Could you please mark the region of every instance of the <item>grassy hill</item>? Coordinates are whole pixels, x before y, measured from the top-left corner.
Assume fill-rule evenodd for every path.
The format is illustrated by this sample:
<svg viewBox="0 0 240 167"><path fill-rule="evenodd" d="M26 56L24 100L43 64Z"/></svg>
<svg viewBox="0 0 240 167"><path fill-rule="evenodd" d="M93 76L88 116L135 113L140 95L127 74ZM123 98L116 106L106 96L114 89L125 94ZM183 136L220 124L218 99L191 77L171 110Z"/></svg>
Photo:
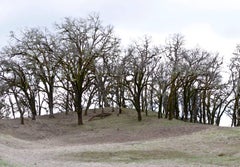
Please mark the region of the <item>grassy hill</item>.
<svg viewBox="0 0 240 167"><path fill-rule="evenodd" d="M112 114L105 118L96 118L91 121L88 121L92 116L98 114L101 110L91 110L88 116L84 116L84 126L76 126L76 117L75 113L71 113L67 116L63 114L56 114L54 119L50 119L46 116L41 116L35 121L27 119L25 125L20 125L20 120L0 120L0 166L77 166L238 166L240 163L240 128L224 128L207 125L194 124L176 120L171 121L164 119L158 120L154 113L150 113L148 117L144 116L142 122L138 122L136 118L136 111L128 109L124 110L123 114L118 116L116 112L112 113L110 108L106 108L105 111Z"/></svg>

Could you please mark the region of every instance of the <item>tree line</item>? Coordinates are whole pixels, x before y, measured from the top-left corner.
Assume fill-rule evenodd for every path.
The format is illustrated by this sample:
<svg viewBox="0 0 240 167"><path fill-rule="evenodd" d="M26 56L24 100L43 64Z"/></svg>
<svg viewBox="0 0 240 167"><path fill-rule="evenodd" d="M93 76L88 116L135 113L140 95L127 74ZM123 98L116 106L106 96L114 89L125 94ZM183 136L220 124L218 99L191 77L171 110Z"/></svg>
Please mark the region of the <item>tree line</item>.
<svg viewBox="0 0 240 167"><path fill-rule="evenodd" d="M37 115L41 115L43 111L47 112L50 118L54 118L54 112L77 112L77 125L83 125L83 114L87 115L88 110L93 104L100 108L107 107L116 107L120 115L124 107L134 108L137 112L137 120L142 121L142 114L148 115L148 111L154 111L158 113L158 118L179 119L186 121L219 125L224 112L232 119L232 126L240 126L240 48L238 44L230 61L227 79L223 80L223 58L217 53L213 53L200 48L189 49L185 47L184 35L178 34L169 35L164 44L154 46L150 37L146 36L139 40L133 42L123 49L120 38L115 35L113 25L104 25L98 15L90 15L85 18L65 18L63 22L55 25L54 31L50 31L46 28L31 28L25 29L18 33L11 32L9 45L1 49L0 60L0 118L7 118L10 114L15 118L16 113L20 113L21 123L24 124L24 117L28 114L34 121Z"/></svg>

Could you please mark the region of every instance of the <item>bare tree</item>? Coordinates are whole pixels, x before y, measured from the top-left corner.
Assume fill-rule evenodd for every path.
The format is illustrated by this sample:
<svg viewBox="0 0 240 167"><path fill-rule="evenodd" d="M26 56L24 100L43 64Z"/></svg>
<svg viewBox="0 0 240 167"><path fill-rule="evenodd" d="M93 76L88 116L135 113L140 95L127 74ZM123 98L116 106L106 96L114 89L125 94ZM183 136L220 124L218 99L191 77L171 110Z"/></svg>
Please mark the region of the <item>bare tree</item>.
<svg viewBox="0 0 240 167"><path fill-rule="evenodd" d="M22 62L19 60L16 62L11 59L11 58L12 54L12 49L10 48L5 48L5 54L7 54L10 58L10 59L4 60L1 61L1 68L4 72L4 75L1 75L1 79L7 86L6 91L13 93L16 103L20 112L21 116L23 116L24 112L25 111L21 110L22 106L25 106L22 108L28 108L31 112L32 116L32 120L35 120L37 112L36 111L36 105L35 101L36 93L38 89L39 81L38 82L25 66L23 66Z"/></svg>
<svg viewBox="0 0 240 167"><path fill-rule="evenodd" d="M171 84L170 76L167 64L163 62L159 62L157 67L155 71L154 72L153 77L154 81L153 81L155 86L154 89L154 93L157 100L158 108L158 119L163 118L164 108L163 104L167 102L164 102L164 98L168 97L167 96L167 91L169 87Z"/></svg>
<svg viewBox="0 0 240 167"><path fill-rule="evenodd" d="M180 77L180 79L182 87L182 96L183 110L182 119L186 121L189 117L189 113L190 115L190 122L197 122L197 96L198 92L197 88L197 84L199 77L202 73L202 69L201 65L206 58L207 58L208 54L205 54L201 49L197 48L195 49L189 50L184 53L183 57L183 61L181 65L181 69L182 69Z"/></svg>
<svg viewBox="0 0 240 167"><path fill-rule="evenodd" d="M114 103L115 102L118 107L118 113L121 114L122 112L122 108L126 107L125 101L126 97L125 98L126 91L124 85L124 80L127 76L125 66L125 61L118 57L116 60L116 61L111 62L113 63L111 68L111 72L110 75L111 75L113 80L112 81L113 85L112 86L112 92L115 97L115 101L113 97L112 99Z"/></svg>
<svg viewBox="0 0 240 167"><path fill-rule="evenodd" d="M185 53L185 48L183 47L184 43L184 38L182 35L178 34L175 34L167 40L166 49L166 56L168 59L168 61L171 72L170 82L171 82L170 88L170 92L168 98L166 116L164 116L169 118L169 120L170 120L174 118L179 118L179 113L178 94L178 89L180 88L180 84L179 77L181 73L181 66L180 66L183 56Z"/></svg>
<svg viewBox="0 0 240 167"><path fill-rule="evenodd" d="M234 99L234 103L233 112L231 113L232 121L232 126L240 126L240 103L239 105L240 97L240 45L237 45L236 47L236 51L233 53L234 55L235 56L231 58L231 62L229 68L230 66L231 76L230 80L232 84L233 95Z"/></svg>
<svg viewBox="0 0 240 167"><path fill-rule="evenodd" d="M50 118L54 117L53 115L54 101L54 96L55 80L59 64L59 60L57 56L59 47L57 45L58 42L54 35L52 35L46 28L43 32L38 28L27 29L21 33L21 38L19 38L13 33L10 35L15 42L19 51L15 53L15 56L20 56L25 61L35 78L42 82L39 86L39 91L47 94L47 98L43 100L45 100L48 104L49 116Z"/></svg>
<svg viewBox="0 0 240 167"><path fill-rule="evenodd" d="M138 121L142 121L143 110L148 116L148 110L158 110L158 118L164 117L170 119L181 117L185 121L215 124L219 125L222 115L232 107L231 117L233 126L240 126L239 96L240 92L240 68L239 47L238 45L230 64L232 90L229 89L229 83L222 83L221 70L222 61L218 54L213 54L200 49L187 50L184 46L184 37L179 34L173 34L166 42L165 46L161 47L161 54L158 47L152 47L150 38L145 37L143 41L134 42L125 50L124 55L120 56L121 51L119 46L120 40L115 37L112 26L103 26L98 15L91 15L86 18L75 19L66 17L63 23L57 24L55 33L51 33L46 29L33 28L25 30L18 34L11 33L11 44L3 49L1 54L0 75L1 82L0 89L0 99L7 97L8 101L1 101L0 105L1 113L10 107L15 118L15 111L19 111L23 122L25 112L30 110L33 119L44 109L53 117L55 107L64 112L75 111L78 117L78 125L83 125L83 109L85 108L85 116L92 103L98 101L99 107L118 106L119 111L128 104L136 108ZM48 108L43 107L47 102ZM234 98L230 98L232 91ZM125 103L128 99L132 103Z"/></svg>
<svg viewBox="0 0 240 167"><path fill-rule="evenodd" d="M119 41L114 35L112 26L103 27L98 15L88 16L85 20L84 18L76 19L66 18L62 24L57 25L58 32L59 30L62 46L62 60L61 62L62 68L65 72L65 79L69 80L72 86L74 98L74 102L75 110L78 116L78 126L83 124L82 116L83 106L83 95L92 84L94 78L95 62L96 61L104 56L108 56L118 48Z"/></svg>
<svg viewBox="0 0 240 167"><path fill-rule="evenodd" d="M201 68L202 73L199 78L199 88L201 91L201 96L200 94L201 99L200 108L201 106L200 115L200 122L205 124L208 123L210 124L212 119L212 109L211 102L213 94L219 89L221 84L222 84L220 71L222 63L222 61L219 56L218 54L213 54L206 52L204 53L208 56L207 57L202 63L202 70Z"/></svg>
<svg viewBox="0 0 240 167"><path fill-rule="evenodd" d="M151 48L150 41L150 39L146 37L143 42L143 43L140 44L136 43L133 45L129 47L123 60L123 64L125 64L125 73L126 73L124 85L128 91L130 96L128 100L130 100L134 106L137 112L138 117L138 121L142 121L142 117L141 115L142 109L141 96L145 87L149 84L149 77L155 67L154 66L150 66L154 60L154 58L157 54L158 50L154 48Z"/></svg>
<svg viewBox="0 0 240 167"><path fill-rule="evenodd" d="M7 103L7 99L8 99L6 95L3 94L3 92L1 92L0 99L0 119L7 118L9 118L11 113L10 110L11 110L11 106ZM3 85L0 85L0 87L1 89Z"/></svg>

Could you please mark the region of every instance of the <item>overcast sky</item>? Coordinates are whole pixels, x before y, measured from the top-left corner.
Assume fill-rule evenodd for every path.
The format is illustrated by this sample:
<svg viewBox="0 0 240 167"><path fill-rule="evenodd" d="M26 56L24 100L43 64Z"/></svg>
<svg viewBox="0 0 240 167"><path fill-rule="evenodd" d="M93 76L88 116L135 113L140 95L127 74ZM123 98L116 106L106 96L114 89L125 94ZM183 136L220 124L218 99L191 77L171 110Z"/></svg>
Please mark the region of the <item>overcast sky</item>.
<svg viewBox="0 0 240 167"><path fill-rule="evenodd" d="M230 57L237 43L240 43L240 0L0 0L0 47L6 45L8 40L9 32L12 31L18 32L26 27L53 27L54 23L62 21L64 17L85 17L89 14L95 12L99 13L104 25L112 24L115 28L115 32L122 38L124 43L128 42L144 35L148 35L152 36L155 43L164 44L164 40L171 34L176 33L184 34L187 47L199 46L213 52L219 51L222 56Z"/></svg>

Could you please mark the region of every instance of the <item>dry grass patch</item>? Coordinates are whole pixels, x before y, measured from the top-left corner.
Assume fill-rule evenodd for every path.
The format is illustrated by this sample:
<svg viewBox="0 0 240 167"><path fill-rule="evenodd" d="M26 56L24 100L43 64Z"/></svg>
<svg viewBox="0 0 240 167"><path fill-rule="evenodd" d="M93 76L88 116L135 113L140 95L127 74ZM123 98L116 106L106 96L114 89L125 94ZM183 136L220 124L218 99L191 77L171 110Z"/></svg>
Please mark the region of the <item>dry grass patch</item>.
<svg viewBox="0 0 240 167"><path fill-rule="evenodd" d="M19 167L15 165L13 165L9 163L4 160L1 159L1 156L0 159L0 167Z"/></svg>
<svg viewBox="0 0 240 167"><path fill-rule="evenodd" d="M89 162L111 162L136 163L152 161L157 161L166 159L170 160L171 159L186 159L191 158L191 156L185 153L177 151L165 150L123 150L119 151L106 151L102 152L98 151L90 151L75 153L64 154L62 157L66 160L72 161Z"/></svg>

